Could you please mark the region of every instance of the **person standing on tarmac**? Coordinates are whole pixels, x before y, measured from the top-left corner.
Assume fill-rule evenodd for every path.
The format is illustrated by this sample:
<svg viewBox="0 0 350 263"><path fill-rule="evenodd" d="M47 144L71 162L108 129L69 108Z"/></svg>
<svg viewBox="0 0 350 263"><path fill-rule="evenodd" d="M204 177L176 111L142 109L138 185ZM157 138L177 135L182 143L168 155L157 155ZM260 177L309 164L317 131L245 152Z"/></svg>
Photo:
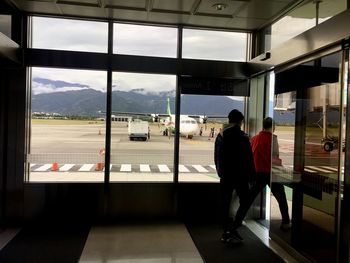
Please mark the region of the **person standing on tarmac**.
<svg viewBox="0 0 350 263"><path fill-rule="evenodd" d="M245 216L246 209L249 196L249 182L253 181L255 174L253 156L250 142L248 136L240 129L244 119L243 113L234 108L228 115L229 124L217 135L215 142L214 156L217 173L220 178L221 207L222 211L222 221L223 233L220 241L224 243L235 242L240 242L244 239L240 235L237 230L240 227ZM233 224L229 214L232 196L234 190L236 191L239 198L240 204L233 222Z"/></svg>

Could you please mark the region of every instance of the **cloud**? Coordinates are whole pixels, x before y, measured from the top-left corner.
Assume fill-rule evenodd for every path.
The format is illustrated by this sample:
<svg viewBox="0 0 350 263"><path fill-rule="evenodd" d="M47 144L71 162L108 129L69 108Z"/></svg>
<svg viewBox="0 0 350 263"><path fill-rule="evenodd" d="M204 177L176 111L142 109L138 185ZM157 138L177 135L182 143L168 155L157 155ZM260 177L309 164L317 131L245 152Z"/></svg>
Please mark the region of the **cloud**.
<svg viewBox="0 0 350 263"><path fill-rule="evenodd" d="M74 91L82 90L88 88L83 88L74 86L72 87L68 86L64 87L60 87L58 90L55 86L48 84L44 84L36 82L32 82L32 91L33 95L35 95L45 93L59 92Z"/></svg>
<svg viewBox="0 0 350 263"><path fill-rule="evenodd" d="M41 48L61 50L83 51L92 52L107 52L108 32L108 24L105 22L101 22L77 20L52 18L37 17L33 17L33 38L32 42L34 48Z"/></svg>
<svg viewBox="0 0 350 263"><path fill-rule="evenodd" d="M73 86L73 84L80 84L89 88L101 91L106 91L107 81L107 71L79 70L72 69L50 68L43 68L34 67L32 70L32 79L38 78L42 78L54 81L62 81L67 82L67 87L62 87L58 90L62 91L65 89L69 89L76 88L81 89L81 88ZM33 81L33 89L39 88L35 91L36 93L39 89L43 91L49 92L53 88L48 85L43 85L42 83L39 85ZM72 85L70 88L69 84Z"/></svg>
<svg viewBox="0 0 350 263"><path fill-rule="evenodd" d="M149 74L129 73L119 72L115 72L113 75L113 90L130 91L136 89L142 89L142 92L139 93L157 93L162 92L175 91L176 87L176 76L174 75Z"/></svg>
<svg viewBox="0 0 350 263"><path fill-rule="evenodd" d="M216 31L202 30L188 29L184 29L183 34L183 58L194 58L215 60L232 61L246 61L246 48L247 34L243 33L230 32Z"/></svg>
<svg viewBox="0 0 350 263"><path fill-rule="evenodd" d="M55 68L42 68L34 67L32 70L32 88L34 94L73 90L78 90L88 88L106 92L107 80L107 71L80 70ZM140 89L139 93L157 93L162 92L175 91L176 87L176 75L146 74L130 73L118 72L114 72L112 77L113 81L113 90L126 91L130 91L136 89ZM67 86L57 87L53 84L56 81L66 82ZM51 83L42 83L44 82L34 81L41 78L51 80ZM79 83L83 87L77 87Z"/></svg>
<svg viewBox="0 0 350 263"><path fill-rule="evenodd" d="M121 54L143 55L147 56L172 57L175 58L177 53L177 28L165 27L146 26L123 24L115 24L114 27L114 48L113 46L114 53Z"/></svg>
<svg viewBox="0 0 350 263"><path fill-rule="evenodd" d="M65 50L99 52L107 53L108 29L108 24L104 22L88 21L68 19L33 17L33 47L50 49ZM148 26L114 23L114 36L113 45L114 53L149 56L176 57L177 49L177 28L171 27ZM185 29L183 31L183 57L191 58L221 60L232 61L245 61L247 34L243 33L206 30Z"/></svg>
<svg viewBox="0 0 350 263"><path fill-rule="evenodd" d="M80 51L107 52L108 24L104 22L38 17L33 17L33 47L37 48ZM114 51L118 53L139 55L175 57L177 50L177 28L169 27L154 27L115 23L114 35ZM236 60L245 61L246 34L229 32L200 30L184 29L183 42L183 51L184 57L191 58L225 60L229 61ZM139 88L143 92L151 92L155 93L167 91L176 91L176 75L170 75L126 73L113 73L113 89L128 91ZM57 80L89 86L89 88L105 92L107 83L107 72L103 71L44 68L33 68L33 77L46 78L52 80ZM36 92L52 92L52 87L36 85ZM74 87L64 87L68 89Z"/></svg>

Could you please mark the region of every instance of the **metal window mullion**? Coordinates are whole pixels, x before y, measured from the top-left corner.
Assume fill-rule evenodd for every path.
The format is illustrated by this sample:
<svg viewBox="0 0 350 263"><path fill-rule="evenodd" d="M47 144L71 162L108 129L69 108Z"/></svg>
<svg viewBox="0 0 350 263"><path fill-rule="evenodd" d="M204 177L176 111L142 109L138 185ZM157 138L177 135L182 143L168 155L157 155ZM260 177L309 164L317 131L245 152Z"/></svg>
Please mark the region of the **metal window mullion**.
<svg viewBox="0 0 350 263"><path fill-rule="evenodd" d="M344 144L346 143L346 131L343 130L343 125L345 121L346 128L348 131L348 124L346 120L348 118L344 118L344 103L348 98L348 90L345 95L345 90L347 90L348 81L344 80L348 77L349 72L347 67L349 67L349 50L347 46L342 52L341 67L340 92L339 113L340 125L339 130L338 153L338 171L337 186L336 213L337 211L335 223L336 223L335 229L336 237L336 262L340 262L341 230L341 186L342 182L341 181L342 167L344 167L344 182L345 180L345 176L347 172L346 165L345 165L347 160L346 156L346 152L343 152L343 137L345 140ZM346 116L350 116L348 114L348 103L345 110ZM346 149L346 145L344 145L345 149ZM347 98L344 97L346 94ZM342 160L344 156L344 161Z"/></svg>
<svg viewBox="0 0 350 263"><path fill-rule="evenodd" d="M111 143L111 114L112 92L112 76L113 42L113 21L108 21L108 49L107 82L107 87L106 110L106 126L105 149L105 160L104 183L104 188L105 192L108 192L108 188L110 179L110 165Z"/></svg>
<svg viewBox="0 0 350 263"><path fill-rule="evenodd" d="M178 183L178 177L179 169L178 171L179 159L179 144L180 134L179 130L180 126L180 115L181 107L180 109L181 101L181 87L179 84L179 72L181 72L180 67L181 67L182 49L182 44L183 28L179 26L178 31L177 56L178 65L178 69L176 81L176 87L175 108L175 117L176 115L175 124L175 129L174 150L174 158L173 181L174 183Z"/></svg>

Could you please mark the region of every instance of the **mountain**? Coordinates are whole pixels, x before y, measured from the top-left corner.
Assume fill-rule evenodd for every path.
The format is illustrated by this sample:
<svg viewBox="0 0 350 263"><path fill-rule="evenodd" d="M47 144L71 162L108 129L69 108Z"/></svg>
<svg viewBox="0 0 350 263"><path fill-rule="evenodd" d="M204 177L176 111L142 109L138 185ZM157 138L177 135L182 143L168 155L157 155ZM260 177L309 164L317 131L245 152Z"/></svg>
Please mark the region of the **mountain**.
<svg viewBox="0 0 350 263"><path fill-rule="evenodd" d="M235 108L243 112L244 110L244 101L233 100L225 96L219 96L197 95L183 95L181 99L181 112L184 114L195 114L217 116L227 116L228 112Z"/></svg>
<svg viewBox="0 0 350 263"><path fill-rule="evenodd" d="M90 88L88 85L81 84L35 77L33 78L32 111L35 112L58 113L62 115L94 116L95 117L100 116L100 111L106 112L106 92ZM112 112L119 112L161 113L165 113L167 98L170 98L170 106L172 113L175 113L175 91L167 91L155 93L146 90L142 88L138 88L130 91L112 91ZM181 114L211 115L226 115L231 109L236 108L243 111L243 101L233 100L224 96L181 95Z"/></svg>
<svg viewBox="0 0 350 263"><path fill-rule="evenodd" d="M106 111L106 93L90 89L81 89L83 90L61 92L43 93L32 96L32 111L37 112L58 113L64 115L95 116L99 116L99 111ZM155 113L165 113L166 109L166 101L170 94L168 93L161 93L157 95L151 94L142 94L135 92L112 91L112 111L117 112L132 112ZM218 115L225 115L233 108L243 109L243 102L229 99L230 98L219 96L214 96L182 95L181 112L183 114ZM174 97L170 97L171 101L171 112L175 113Z"/></svg>
<svg viewBox="0 0 350 263"><path fill-rule="evenodd" d="M32 111L36 112L59 113L63 115L72 115L93 116L97 115L98 110L105 109L106 102L106 98L105 93L91 89L82 89L84 90L73 91L59 92L45 93L34 95L32 97Z"/></svg>

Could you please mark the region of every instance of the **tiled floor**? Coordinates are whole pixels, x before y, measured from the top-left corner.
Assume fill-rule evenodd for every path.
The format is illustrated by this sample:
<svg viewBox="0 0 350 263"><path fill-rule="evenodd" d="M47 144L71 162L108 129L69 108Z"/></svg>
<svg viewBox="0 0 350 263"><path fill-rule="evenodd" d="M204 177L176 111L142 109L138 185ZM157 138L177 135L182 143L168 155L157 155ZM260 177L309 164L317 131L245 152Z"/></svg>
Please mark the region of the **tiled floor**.
<svg viewBox="0 0 350 263"><path fill-rule="evenodd" d="M126 224L93 226L90 231L80 258L80 263L152 263L170 263L174 262L181 263L200 263L204 262L184 224L177 222L161 222L163 223ZM293 263L298 261L293 259L290 255L269 238L267 229L258 224L252 220L247 220L246 225L265 245L274 251L287 262ZM18 233L19 229L6 229L0 233L0 250Z"/></svg>
<svg viewBox="0 0 350 263"><path fill-rule="evenodd" d="M16 228L8 228L4 230L0 230L0 250L18 233L20 229Z"/></svg>
<svg viewBox="0 0 350 263"><path fill-rule="evenodd" d="M192 240L184 225L179 223L167 223L165 224L126 225L112 226L107 226L93 227L90 232L80 259L80 263L89 263L110 262L121 263L138 262L147 263L145 262L165 263L178 262L199 263L203 261Z"/></svg>

